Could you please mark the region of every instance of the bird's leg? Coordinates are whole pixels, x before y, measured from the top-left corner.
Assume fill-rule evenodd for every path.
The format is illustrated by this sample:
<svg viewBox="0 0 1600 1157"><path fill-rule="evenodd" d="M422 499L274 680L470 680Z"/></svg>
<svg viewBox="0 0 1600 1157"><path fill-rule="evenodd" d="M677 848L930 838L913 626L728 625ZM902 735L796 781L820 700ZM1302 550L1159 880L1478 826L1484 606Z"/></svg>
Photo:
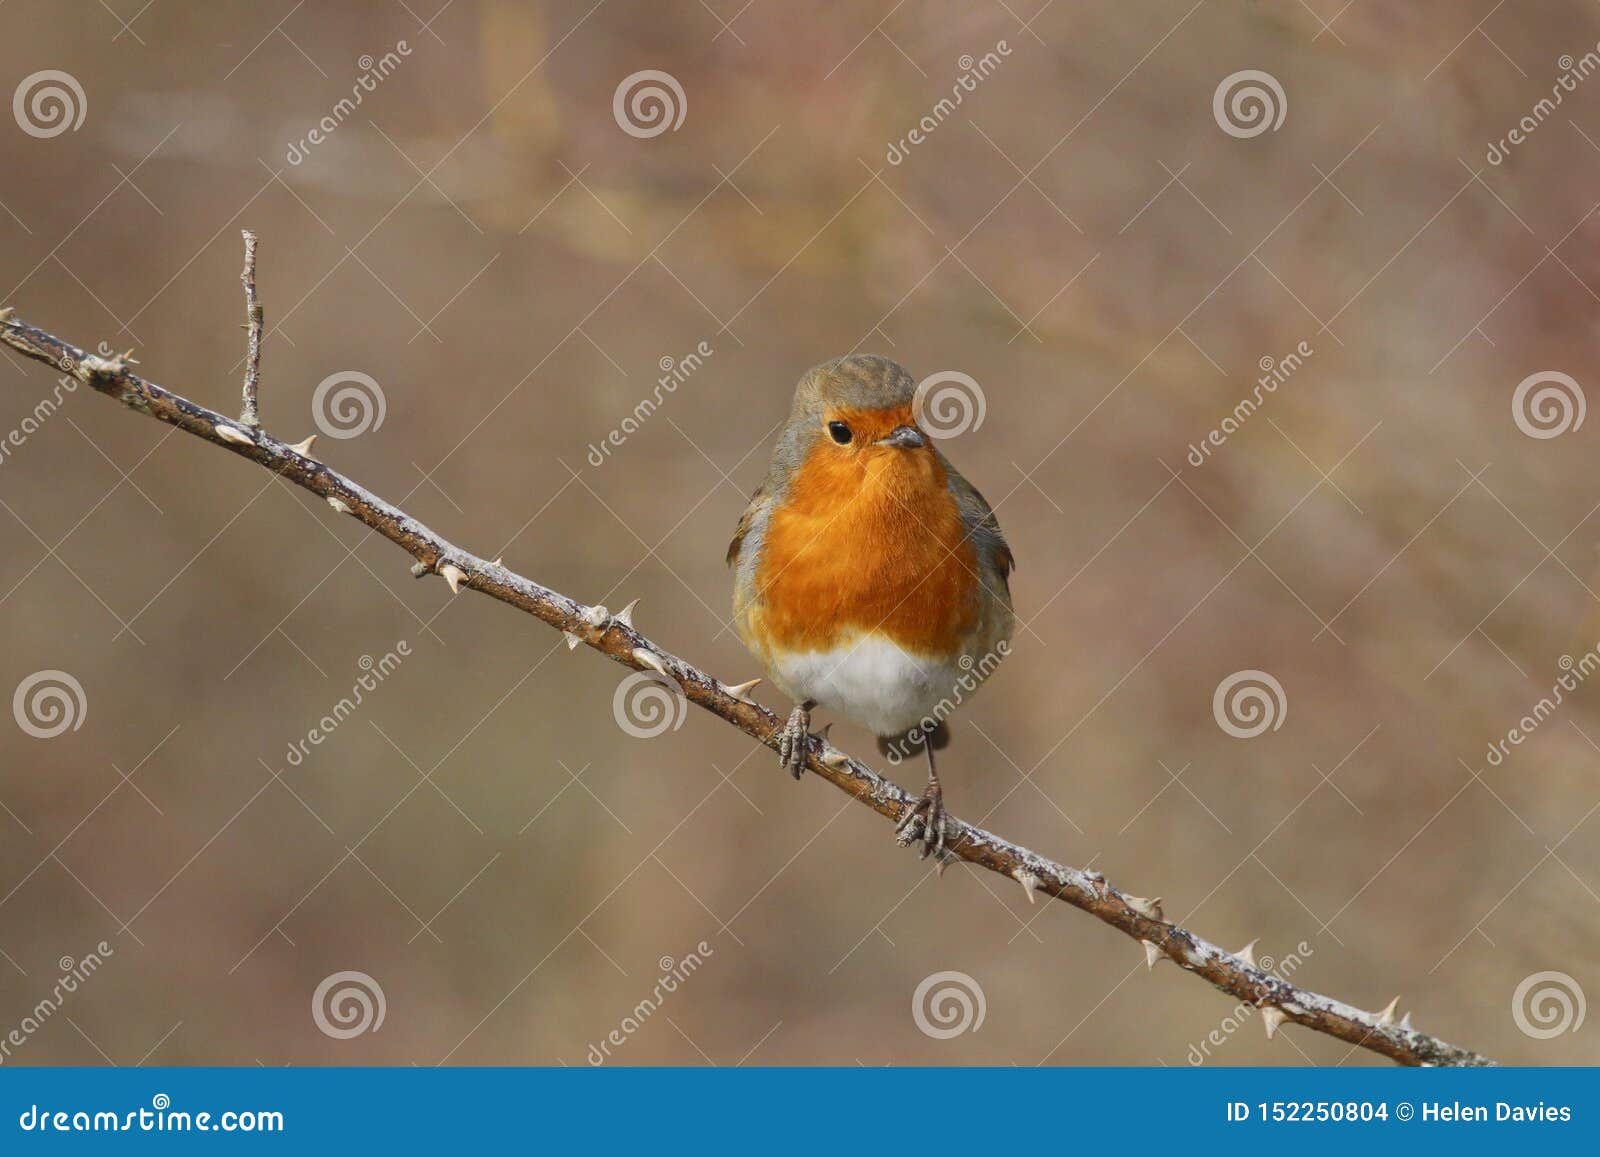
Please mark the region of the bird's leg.
<svg viewBox="0 0 1600 1157"><path fill-rule="evenodd" d="M816 705L814 700L806 700L793 708L783 729L779 734L779 751L780 766L791 769L794 779L799 780L804 770L810 745L810 712Z"/></svg>
<svg viewBox="0 0 1600 1157"><path fill-rule="evenodd" d="M942 790L936 771L933 745L930 737L924 741L924 749L927 757L929 777L924 793L917 802L910 806L897 827L897 842L903 847L920 838L922 846L919 858L925 859L932 852L938 852L942 861L944 855L946 838L946 814L942 799Z"/></svg>

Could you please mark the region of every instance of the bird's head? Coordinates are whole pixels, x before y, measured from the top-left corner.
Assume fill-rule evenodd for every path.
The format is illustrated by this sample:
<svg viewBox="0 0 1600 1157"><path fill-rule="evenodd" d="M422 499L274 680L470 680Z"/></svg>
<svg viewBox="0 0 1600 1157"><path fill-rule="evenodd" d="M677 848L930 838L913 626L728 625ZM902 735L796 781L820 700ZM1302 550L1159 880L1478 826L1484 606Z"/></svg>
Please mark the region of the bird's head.
<svg viewBox="0 0 1600 1157"><path fill-rule="evenodd" d="M876 355L851 355L814 367L799 381L788 428L798 445L813 453L820 448L839 457L876 458L880 455L925 452L929 446L928 436L918 425L912 404L917 385L908 372L892 360Z"/></svg>

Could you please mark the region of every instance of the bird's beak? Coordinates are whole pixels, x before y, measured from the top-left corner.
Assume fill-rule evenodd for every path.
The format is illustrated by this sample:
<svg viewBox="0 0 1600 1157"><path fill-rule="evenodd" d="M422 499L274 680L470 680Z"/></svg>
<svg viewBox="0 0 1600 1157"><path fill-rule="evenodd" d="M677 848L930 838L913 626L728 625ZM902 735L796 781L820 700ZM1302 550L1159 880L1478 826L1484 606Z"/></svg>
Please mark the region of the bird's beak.
<svg viewBox="0 0 1600 1157"><path fill-rule="evenodd" d="M916 427L907 425L897 426L887 437L880 440L878 444L898 448L923 448L926 444L926 438Z"/></svg>

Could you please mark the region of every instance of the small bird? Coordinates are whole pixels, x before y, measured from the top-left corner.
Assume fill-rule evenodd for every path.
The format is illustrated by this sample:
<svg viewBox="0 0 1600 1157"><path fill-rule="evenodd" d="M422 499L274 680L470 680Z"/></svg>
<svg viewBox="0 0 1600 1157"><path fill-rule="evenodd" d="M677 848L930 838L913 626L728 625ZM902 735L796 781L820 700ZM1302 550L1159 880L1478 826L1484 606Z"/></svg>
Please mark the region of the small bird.
<svg viewBox="0 0 1600 1157"><path fill-rule="evenodd" d="M796 703L778 737L780 762L799 779L811 747L811 710L820 705L872 731L884 753L924 750L928 765L928 787L896 827L901 845L921 838L921 856L945 851L946 817L933 751L947 742L946 714L975 691L974 669L986 676L1006 653L1014 620L1008 582L1014 559L990 505L941 453L918 423L915 380L900 365L882 356L852 355L819 365L802 376L768 472L739 521L726 558L734 570L734 616L738 633L776 686Z"/></svg>

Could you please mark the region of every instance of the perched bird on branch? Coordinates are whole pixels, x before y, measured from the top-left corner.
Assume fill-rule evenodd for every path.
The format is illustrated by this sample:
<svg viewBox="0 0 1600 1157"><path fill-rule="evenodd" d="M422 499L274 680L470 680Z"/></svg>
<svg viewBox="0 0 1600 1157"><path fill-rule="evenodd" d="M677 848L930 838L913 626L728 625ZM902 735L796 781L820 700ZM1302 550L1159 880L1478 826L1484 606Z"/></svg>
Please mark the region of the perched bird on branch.
<svg viewBox="0 0 1600 1157"><path fill-rule="evenodd" d="M1013 618L1008 582L1014 559L989 504L940 452L918 421L915 381L901 366L881 356L848 356L813 368L801 380L767 475L742 515L726 556L735 573L734 612L737 631L775 685L796 703L780 738L780 761L799 778L812 743L809 714L818 704L874 732L884 753L897 759L918 749L926 754L929 778L924 794L903 816L897 830L902 844L921 839L923 857L945 846L945 811L933 753L947 742L946 716L968 697L1006 654Z"/></svg>

